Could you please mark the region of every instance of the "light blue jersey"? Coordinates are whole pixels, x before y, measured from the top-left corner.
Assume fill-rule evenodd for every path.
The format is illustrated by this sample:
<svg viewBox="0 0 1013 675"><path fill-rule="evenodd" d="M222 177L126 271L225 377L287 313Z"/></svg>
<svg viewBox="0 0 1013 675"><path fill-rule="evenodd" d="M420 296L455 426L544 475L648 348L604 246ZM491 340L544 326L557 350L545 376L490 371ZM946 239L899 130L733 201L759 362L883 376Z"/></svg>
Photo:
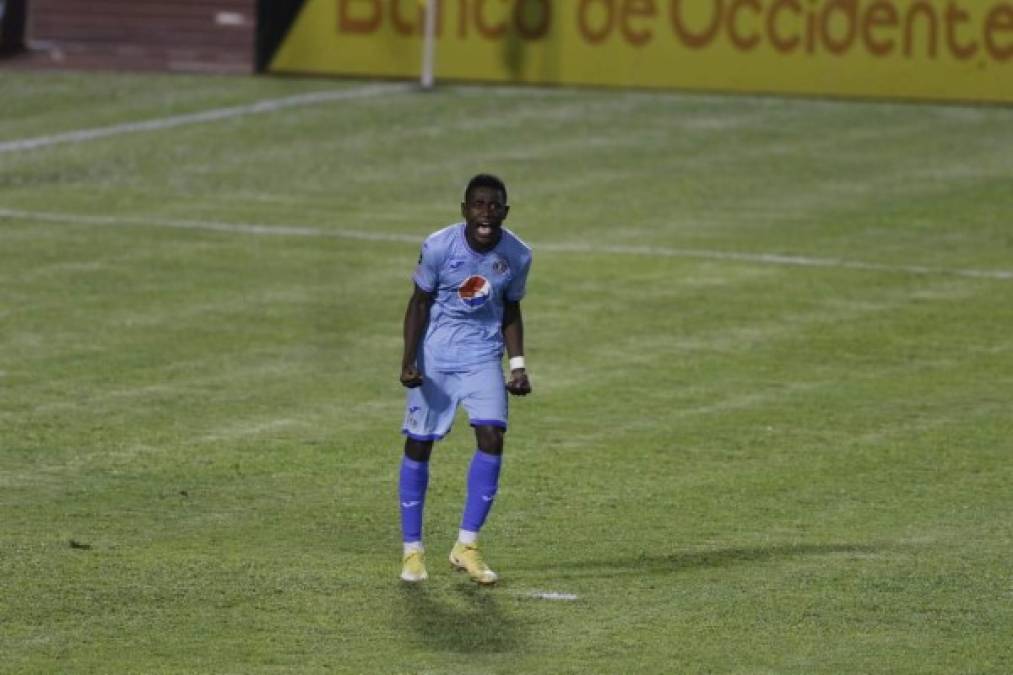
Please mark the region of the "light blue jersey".
<svg viewBox="0 0 1013 675"><path fill-rule="evenodd" d="M413 280L424 291L435 294L419 358L419 366L421 371L460 372L501 360L504 350L502 323L505 302L518 302L523 298L532 257L530 248L506 228L502 228L502 237L493 249L485 253L476 252L466 243L464 222L437 231L425 240Z"/></svg>

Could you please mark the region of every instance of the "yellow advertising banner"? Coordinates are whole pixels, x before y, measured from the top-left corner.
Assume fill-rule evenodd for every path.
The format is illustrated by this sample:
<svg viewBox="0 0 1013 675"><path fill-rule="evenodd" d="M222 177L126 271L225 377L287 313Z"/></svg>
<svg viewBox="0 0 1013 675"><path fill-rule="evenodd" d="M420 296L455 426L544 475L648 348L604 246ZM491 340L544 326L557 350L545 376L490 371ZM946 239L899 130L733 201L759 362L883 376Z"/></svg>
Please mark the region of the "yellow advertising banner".
<svg viewBox="0 0 1013 675"><path fill-rule="evenodd" d="M1013 0L437 0L436 74L438 79L634 87L991 102L1013 102ZM413 78L420 74L425 0L307 0L270 64L271 72L332 74Z"/></svg>

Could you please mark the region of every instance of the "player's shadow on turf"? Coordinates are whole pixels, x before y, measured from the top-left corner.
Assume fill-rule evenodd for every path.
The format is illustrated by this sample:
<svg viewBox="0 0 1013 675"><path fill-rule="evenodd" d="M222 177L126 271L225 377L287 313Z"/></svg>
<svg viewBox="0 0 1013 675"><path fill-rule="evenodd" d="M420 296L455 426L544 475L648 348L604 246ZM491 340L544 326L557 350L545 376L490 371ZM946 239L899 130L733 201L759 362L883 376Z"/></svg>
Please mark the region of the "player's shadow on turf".
<svg viewBox="0 0 1013 675"><path fill-rule="evenodd" d="M857 556L872 554L882 550L882 546L842 544L806 544L794 545L787 544L759 547L734 547L721 549L679 552L665 555L648 555L643 553L625 558L615 559L575 561L567 563L559 569L558 578L579 577L603 577L654 574L660 575L677 573L682 570L697 568L712 568L817 556L849 554Z"/></svg>
<svg viewBox="0 0 1013 675"><path fill-rule="evenodd" d="M520 641L516 625L500 611L495 590L463 585L451 593L428 588L426 584L406 585L400 590L405 608L403 617L406 632L415 632L420 645L445 651L463 653L498 653L516 651L519 647Z"/></svg>

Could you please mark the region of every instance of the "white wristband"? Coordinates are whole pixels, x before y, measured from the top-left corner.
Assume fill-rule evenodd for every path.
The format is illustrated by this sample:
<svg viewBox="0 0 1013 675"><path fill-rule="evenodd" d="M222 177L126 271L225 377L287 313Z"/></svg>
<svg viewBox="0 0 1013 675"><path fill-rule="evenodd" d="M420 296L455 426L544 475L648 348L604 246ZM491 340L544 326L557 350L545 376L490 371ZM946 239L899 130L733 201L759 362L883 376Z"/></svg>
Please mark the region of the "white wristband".
<svg viewBox="0 0 1013 675"><path fill-rule="evenodd" d="M509 366L511 371L518 369L525 369L525 360L523 356L516 356L509 359Z"/></svg>

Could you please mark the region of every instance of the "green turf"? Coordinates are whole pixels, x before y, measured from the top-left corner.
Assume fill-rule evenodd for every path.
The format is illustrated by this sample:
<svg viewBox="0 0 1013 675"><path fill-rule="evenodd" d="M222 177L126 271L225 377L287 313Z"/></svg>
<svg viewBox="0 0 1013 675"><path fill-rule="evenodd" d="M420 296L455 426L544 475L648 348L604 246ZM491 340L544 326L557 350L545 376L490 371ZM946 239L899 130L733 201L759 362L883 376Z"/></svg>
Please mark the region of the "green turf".
<svg viewBox="0 0 1013 675"><path fill-rule="evenodd" d="M1013 110L602 91L445 87L432 94L397 92L203 124L0 154L0 358L0 670L7 672L854 673L1007 673L1013 670L1013 462ZM525 313L533 397L513 403L502 489L482 542L503 583L483 590L447 570L443 559L455 534L472 440L464 419L436 452L426 522L432 579L421 589L400 586L396 491L403 392L397 382L401 321L420 240L456 218L462 183L481 169L500 173L511 188L511 224L536 250ZM0 143L368 83L289 79L0 73ZM290 235L244 229L251 225L296 228ZM349 232L395 235L404 240L370 241ZM573 594L574 601L541 599L538 593Z"/></svg>

